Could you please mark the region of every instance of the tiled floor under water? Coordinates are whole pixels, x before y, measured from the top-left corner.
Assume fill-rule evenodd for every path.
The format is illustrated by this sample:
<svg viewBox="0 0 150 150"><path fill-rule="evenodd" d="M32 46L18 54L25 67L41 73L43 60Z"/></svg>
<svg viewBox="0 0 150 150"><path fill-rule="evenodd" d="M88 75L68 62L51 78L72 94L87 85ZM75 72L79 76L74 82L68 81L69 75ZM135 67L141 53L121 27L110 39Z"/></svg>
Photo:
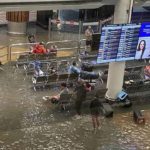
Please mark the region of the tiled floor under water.
<svg viewBox="0 0 150 150"><path fill-rule="evenodd" d="M137 125L133 122L131 109L126 110L122 109L115 111L114 117L110 119L103 118L102 116L100 117L101 123L102 128L95 134L93 133L90 115L87 107L83 109L82 119L74 119L75 112L66 113L58 112L57 107L49 106L45 105L42 99L42 96L47 95L51 95L55 93L54 89L39 90L36 92L32 89L31 76L26 77L21 69L16 70L14 66L5 64L4 68L5 72L0 72L0 149L7 150L75 150L150 150L150 115L149 117L150 110L148 106L141 105L136 107L144 110L144 114L146 117L146 124L143 126Z"/></svg>
<svg viewBox="0 0 150 150"><path fill-rule="evenodd" d="M133 122L132 113L132 109L121 109L115 108L114 117L108 119L101 116L100 119L102 128L95 134L93 133L91 119L89 112L89 108L87 107L83 109L83 113L81 119L75 119L75 112L71 111L70 113L60 112L53 106L45 105L42 99L42 96L47 95L52 95L55 93L54 89L39 90L36 92L32 89L31 76L25 76L22 69L17 69L13 66L9 64L3 65L4 71L0 71L0 150L150 150L150 109L149 105L139 105L133 106L143 110L146 118L146 124L143 126L137 125ZM1 45L8 45L6 38L2 38L7 35L2 33L1 34ZM12 43L16 42L14 37Z"/></svg>

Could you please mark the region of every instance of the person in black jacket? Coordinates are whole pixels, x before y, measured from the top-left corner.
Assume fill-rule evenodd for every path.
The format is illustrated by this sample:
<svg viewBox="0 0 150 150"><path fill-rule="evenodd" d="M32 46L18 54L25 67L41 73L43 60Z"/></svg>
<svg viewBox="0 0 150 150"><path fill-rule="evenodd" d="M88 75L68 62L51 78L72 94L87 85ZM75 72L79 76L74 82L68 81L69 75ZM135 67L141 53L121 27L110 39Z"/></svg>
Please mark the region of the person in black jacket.
<svg viewBox="0 0 150 150"><path fill-rule="evenodd" d="M29 33L28 38L29 43L36 43L36 39L34 34L30 34Z"/></svg>
<svg viewBox="0 0 150 150"><path fill-rule="evenodd" d="M90 105L90 109L92 120L94 131L95 129L100 127L99 117L100 111L100 105L101 105L99 100L97 96L95 96L95 98L91 101Z"/></svg>
<svg viewBox="0 0 150 150"><path fill-rule="evenodd" d="M80 117L81 113L81 109L83 101L87 100L86 99L86 91L85 82L81 79L78 80L75 90L76 92L76 94L75 107L77 115L79 115Z"/></svg>

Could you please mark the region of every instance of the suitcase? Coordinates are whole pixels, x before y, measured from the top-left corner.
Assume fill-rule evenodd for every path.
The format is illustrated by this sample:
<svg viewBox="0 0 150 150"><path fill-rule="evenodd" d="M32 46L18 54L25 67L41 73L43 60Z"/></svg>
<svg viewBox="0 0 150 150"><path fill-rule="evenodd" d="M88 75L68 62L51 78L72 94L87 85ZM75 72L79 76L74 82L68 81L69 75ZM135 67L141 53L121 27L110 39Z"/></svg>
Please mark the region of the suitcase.
<svg viewBox="0 0 150 150"><path fill-rule="evenodd" d="M113 110L111 106L112 105L110 105L107 103L101 103L101 107L100 107L102 112L105 117L113 117Z"/></svg>

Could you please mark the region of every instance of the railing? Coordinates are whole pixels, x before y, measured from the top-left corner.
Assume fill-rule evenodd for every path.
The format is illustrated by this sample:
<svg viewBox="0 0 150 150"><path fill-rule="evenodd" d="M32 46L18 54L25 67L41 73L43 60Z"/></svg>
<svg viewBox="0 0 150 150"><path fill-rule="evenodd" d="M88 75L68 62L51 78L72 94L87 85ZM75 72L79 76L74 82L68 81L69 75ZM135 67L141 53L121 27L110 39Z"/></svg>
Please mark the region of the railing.
<svg viewBox="0 0 150 150"><path fill-rule="evenodd" d="M64 44L62 45L66 44L70 46L71 47L68 47L58 48L58 52L61 51L75 50L75 55L78 55L79 49L79 42L78 41L70 40L65 40L61 41L51 41L47 42L45 46L46 46L46 49L48 49L50 45L57 45L57 47L59 43L59 45ZM75 46L72 46L74 42Z"/></svg>
<svg viewBox="0 0 150 150"><path fill-rule="evenodd" d="M67 44L67 47L66 48L61 46L63 48L58 48L58 52L63 51L75 50L72 52L75 52L74 56L77 56L79 51L79 43L78 41L68 40L64 40L62 41L50 41L45 44L46 49L47 49L52 45L59 45L63 44L63 45ZM8 61L11 61L12 59L12 55L24 53L28 53L30 52L30 48L28 47L33 46L39 43L19 43L17 44L11 44L8 48L8 55L7 53L8 57ZM15 47L19 48L17 47L22 47L20 46L25 46L24 49L26 50L19 51L21 50L17 51L13 51L14 46ZM76 46L70 46L74 44ZM69 44L69 48L68 46Z"/></svg>
<svg viewBox="0 0 150 150"><path fill-rule="evenodd" d="M4 62L8 61L9 55L9 51L8 46L3 46L5 47L0 47L0 61L6 61ZM7 50L5 51L3 51L2 54L1 53L2 50ZM3 53L4 52L4 55ZM5 57L6 57L6 58L5 59Z"/></svg>
<svg viewBox="0 0 150 150"><path fill-rule="evenodd" d="M81 39L79 42L79 46L78 50L79 48L79 53L81 53L81 49L85 49L85 47L86 43L85 45L86 39Z"/></svg>
<svg viewBox="0 0 150 150"><path fill-rule="evenodd" d="M50 46L55 45L59 46L58 51L58 53L62 51L67 51L74 50L71 52L74 52L74 56L77 57L78 57L80 52L81 52L82 49L85 49L85 43L86 39L82 39L79 41L71 40L55 41L50 41L45 44L46 49L50 48ZM7 55L7 60L10 61L12 60L12 55L17 54L25 53L29 53L30 51L30 47L35 45L39 43L40 42L36 43L24 43L12 44L8 47L7 54L4 55ZM22 47L20 46L25 46L26 48L26 50L18 51L13 51L12 49L15 47ZM66 44L67 46L65 47L64 45Z"/></svg>
<svg viewBox="0 0 150 150"><path fill-rule="evenodd" d="M29 47L25 49L27 50L23 51L20 51L12 52L12 48L22 46L33 46L39 43L19 43L17 44L11 44L8 49L8 60L11 61L12 59L12 55L15 54L28 53L30 52L30 48Z"/></svg>

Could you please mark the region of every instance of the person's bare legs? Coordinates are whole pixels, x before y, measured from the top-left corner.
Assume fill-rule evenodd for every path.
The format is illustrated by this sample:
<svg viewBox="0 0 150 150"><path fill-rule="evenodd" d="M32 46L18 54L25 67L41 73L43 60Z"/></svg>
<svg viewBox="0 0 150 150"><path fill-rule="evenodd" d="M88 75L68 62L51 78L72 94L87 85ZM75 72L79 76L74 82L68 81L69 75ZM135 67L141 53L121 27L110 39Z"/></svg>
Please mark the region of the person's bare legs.
<svg viewBox="0 0 150 150"><path fill-rule="evenodd" d="M95 116L92 115L92 122L94 130L96 129L96 120Z"/></svg>
<svg viewBox="0 0 150 150"><path fill-rule="evenodd" d="M97 128L99 128L100 125L99 118L97 115L96 118L95 116Z"/></svg>

